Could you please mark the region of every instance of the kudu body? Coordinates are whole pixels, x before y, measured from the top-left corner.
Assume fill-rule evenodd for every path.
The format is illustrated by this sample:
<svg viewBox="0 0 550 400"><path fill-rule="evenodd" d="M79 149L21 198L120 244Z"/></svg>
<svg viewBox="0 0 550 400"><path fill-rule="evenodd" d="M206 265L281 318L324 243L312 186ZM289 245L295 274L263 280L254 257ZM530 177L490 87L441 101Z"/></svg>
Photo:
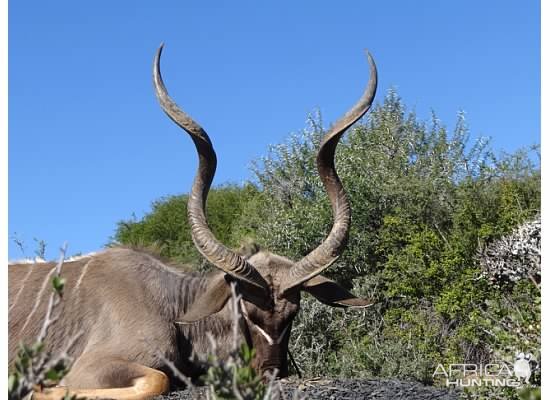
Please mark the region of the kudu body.
<svg viewBox="0 0 550 400"><path fill-rule="evenodd" d="M347 239L351 217L349 202L334 167L334 152L341 135L368 110L376 93L377 73L372 57L368 55L371 71L369 85L356 105L327 132L321 144L317 159L318 170L332 204L334 225L324 242L298 262L264 251L241 254L228 249L216 239L208 227L204 210L207 196L216 169L216 156L207 133L171 100L164 86L160 73L161 45L155 58L153 73L154 86L161 106L168 116L191 136L199 156L199 166L189 198L188 213L194 243L202 255L219 269L205 276L184 272L166 265L144 251L121 248L113 248L63 264L63 276L67 280L58 320L51 327L45 341L48 349L54 352L62 349L67 339L79 331L84 332L70 350L75 363L61 384L70 388L71 392L84 396L125 399L144 399L168 391L170 372L161 358L169 359L186 375L193 377L201 372L193 357L212 351L205 332L211 332L218 343L218 355L223 358L229 346L232 321L229 308L230 285L233 281L242 298L240 305L242 339L257 350L253 365L260 373L277 369L280 377L288 375L287 354L292 321L299 310L301 290L308 292L325 304L341 307L366 307L370 302L358 298L320 274L334 262L344 249ZM32 342L39 332L47 302L48 280L54 269L54 264L20 265L9 265L9 359L11 364L19 342ZM37 394L43 398L58 398L65 393L64 388L53 388Z"/></svg>

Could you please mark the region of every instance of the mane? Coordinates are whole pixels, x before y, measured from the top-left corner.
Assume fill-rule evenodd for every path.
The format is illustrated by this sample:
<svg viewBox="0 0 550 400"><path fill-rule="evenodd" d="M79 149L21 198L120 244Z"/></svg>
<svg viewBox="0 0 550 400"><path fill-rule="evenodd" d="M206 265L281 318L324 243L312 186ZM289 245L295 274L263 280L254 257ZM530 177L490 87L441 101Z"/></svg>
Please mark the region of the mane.
<svg viewBox="0 0 550 400"><path fill-rule="evenodd" d="M141 254L146 255L152 258L165 266L169 267L176 270L180 272L193 273L197 272L196 266L188 263L179 263L165 256L161 255L161 250L159 246L153 245L142 246L140 245L128 245L117 243L113 244L110 244L107 249L113 249L130 250Z"/></svg>
<svg viewBox="0 0 550 400"><path fill-rule="evenodd" d="M26 258L8 261L8 265L25 264L43 264L49 262L44 259L38 256L34 258Z"/></svg>
<svg viewBox="0 0 550 400"><path fill-rule="evenodd" d="M41 264L56 263L58 260L47 260L41 257L37 256L33 258L28 258L13 260L8 261L8 265L29 264ZM73 262L92 257L99 254L101 252L90 252L90 253L74 255L64 259L64 263Z"/></svg>

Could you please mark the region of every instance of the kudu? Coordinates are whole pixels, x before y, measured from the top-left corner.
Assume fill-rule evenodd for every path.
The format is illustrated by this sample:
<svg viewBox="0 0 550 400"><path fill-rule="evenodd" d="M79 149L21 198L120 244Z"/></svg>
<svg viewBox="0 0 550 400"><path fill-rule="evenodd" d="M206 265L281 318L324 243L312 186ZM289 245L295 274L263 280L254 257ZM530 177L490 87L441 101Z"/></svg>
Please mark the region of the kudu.
<svg viewBox="0 0 550 400"><path fill-rule="evenodd" d="M323 303L337 307L367 307L370 303L353 295L333 281L319 275L338 258L346 245L351 219L350 204L334 165L335 149L343 133L367 112L374 99L377 83L377 71L372 57L367 53L370 69L370 82L359 101L324 135L317 157L317 168L332 205L334 224L327 238L316 248L297 262L266 251L259 251L254 254L239 254L220 243L209 229L205 213L205 202L216 170L216 156L210 138L201 126L179 108L168 95L160 73L161 46L156 53L153 69L154 88L162 109L174 122L191 136L198 154L199 164L188 202L188 216L196 249L218 270L206 276L180 272L145 252L124 248L112 248L65 263L63 273L67 288L59 310L59 320L51 326L45 342L51 352L59 351L70 336L80 329L83 333L70 351L75 363L61 383L62 387L53 388L37 394L43 398L57 398L65 393L65 386L80 396L126 399L144 399L168 391L170 371L161 358L168 359L185 374L192 377L201 372L194 361L194 355L208 353L211 349L205 334L210 331L218 344L219 357L223 357L229 346L232 321L228 304L231 294L230 283L235 282L237 291L242 297L240 304L242 339L256 350L253 367L260 373L277 369L280 377L288 376L287 354L292 322L299 310L301 291L308 292ZM47 283L55 264L34 265L9 265L9 363L13 361L19 342L31 342L37 335L42 322L40 317L46 308Z"/></svg>

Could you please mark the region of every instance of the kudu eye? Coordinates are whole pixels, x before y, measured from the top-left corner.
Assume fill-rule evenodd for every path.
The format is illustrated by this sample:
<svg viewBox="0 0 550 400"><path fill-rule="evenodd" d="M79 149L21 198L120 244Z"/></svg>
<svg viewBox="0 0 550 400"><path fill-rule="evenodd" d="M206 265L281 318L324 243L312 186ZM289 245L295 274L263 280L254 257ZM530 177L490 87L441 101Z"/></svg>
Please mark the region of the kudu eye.
<svg viewBox="0 0 550 400"><path fill-rule="evenodd" d="M273 308L274 303L273 298L269 295L270 291L266 291L258 288L257 286L250 285L245 282L238 282L238 288L239 292L246 301L253 304L257 307L263 310L269 310Z"/></svg>

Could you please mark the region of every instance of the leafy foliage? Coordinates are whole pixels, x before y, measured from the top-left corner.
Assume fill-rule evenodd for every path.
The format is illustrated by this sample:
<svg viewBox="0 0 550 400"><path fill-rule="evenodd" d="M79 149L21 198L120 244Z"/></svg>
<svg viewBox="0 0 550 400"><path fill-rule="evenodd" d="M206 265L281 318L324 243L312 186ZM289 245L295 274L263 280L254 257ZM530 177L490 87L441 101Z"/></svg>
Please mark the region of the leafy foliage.
<svg viewBox="0 0 550 400"><path fill-rule="evenodd" d="M495 357L513 357L518 350L540 351L540 307L540 291L528 280L520 278L511 292L505 293L492 287L481 272L477 256L480 248L511 231L521 223L535 217L540 209L540 173L526 151L497 155L490 149L488 141L479 140L470 145L468 130L462 113L451 135L434 115L429 123L419 122L414 113L407 113L396 93L391 90L382 105L375 108L367 121L355 127L339 147L336 164L352 203L353 223L347 250L327 274L351 287L354 279L356 292L379 301L372 312L361 315L319 310L319 306L306 304L292 333L297 338L292 349L308 374L315 375L325 370L338 375L368 375L411 378L430 383L437 362L485 362ZM257 239L266 247L298 259L323 239L333 223L329 204L314 167L315 150L322 134L318 123L312 123L310 129L291 137L287 143L273 147L269 155L256 164L255 174L261 190L259 210L269 205L272 211L258 228ZM494 319L508 326L496 337ZM325 313L311 324L309 313ZM326 340L321 346L313 340Z"/></svg>
<svg viewBox="0 0 550 400"><path fill-rule="evenodd" d="M212 355L207 362L211 365L203 379L205 384L209 386L211 395L215 399L237 399L235 392L239 393L242 399L259 400L264 399L266 388L262 381L261 377L257 375L251 364L254 354L254 350L249 348L246 344L242 344L239 348L235 349L234 355L228 360L221 361Z"/></svg>
<svg viewBox="0 0 550 400"><path fill-rule="evenodd" d="M147 214L140 220L133 218L129 220L123 220L119 222L113 240L124 245L148 248L162 256L180 263L193 263L198 265L203 261L191 240L191 230L187 218L187 205L188 195L181 195L167 197L153 202L151 212ZM250 198L256 195L257 190L252 184L239 187L233 184L211 189L207 203L207 215L210 227L218 239L228 246L237 246L246 232L235 232L234 221L240 218L246 205Z"/></svg>
<svg viewBox="0 0 550 400"><path fill-rule="evenodd" d="M352 204L353 220L347 250L326 274L362 295L377 301L374 307L362 312L330 309L305 296L298 319L294 325L291 350L306 375L374 376L411 378L431 384L436 363L468 362L477 363L514 357L516 351L528 351L538 357L540 353L540 289L523 274L505 288L495 287L481 270L478 255L484 248L522 224L533 220L540 213L540 170L532 155L538 147L509 154L493 152L487 139L471 140L464 116L461 112L453 130L447 129L435 115L427 122L419 121L414 112L408 112L395 91L390 91L382 104L348 132L337 150L336 165ZM267 155L253 163L254 182L242 188L233 187L214 189L209 203L210 223L217 236L228 245L235 246L244 239L252 239L265 248L293 259L301 259L324 239L332 224L331 208L315 167L315 157L323 131L320 115L309 118L309 127L270 149ZM185 261L198 259L189 237L184 207L184 196L154 203L153 212L140 221L120 223L116 238L122 242L159 243L164 255Z"/></svg>

